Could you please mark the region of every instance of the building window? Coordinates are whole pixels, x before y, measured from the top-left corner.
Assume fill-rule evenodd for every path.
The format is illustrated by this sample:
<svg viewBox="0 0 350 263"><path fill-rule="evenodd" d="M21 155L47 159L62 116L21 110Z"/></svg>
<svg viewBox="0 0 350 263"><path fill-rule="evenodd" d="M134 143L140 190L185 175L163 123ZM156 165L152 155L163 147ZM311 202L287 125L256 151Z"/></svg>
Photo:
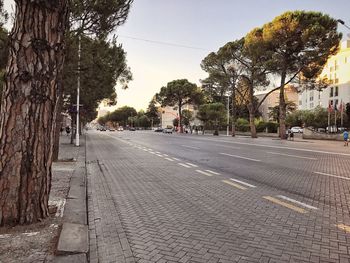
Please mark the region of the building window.
<svg viewBox="0 0 350 263"><path fill-rule="evenodd" d="M335 88L334 96L337 97L338 95L339 89L337 85Z"/></svg>
<svg viewBox="0 0 350 263"><path fill-rule="evenodd" d="M332 86L330 89L330 97L333 97L333 93L334 89Z"/></svg>
<svg viewBox="0 0 350 263"><path fill-rule="evenodd" d="M334 100L334 103L335 107L338 107L338 99Z"/></svg>
<svg viewBox="0 0 350 263"><path fill-rule="evenodd" d="M314 102L310 103L310 107L311 109L314 108L314 103L312 103Z"/></svg>
<svg viewBox="0 0 350 263"><path fill-rule="evenodd" d="M309 100L310 102L314 100L314 92L312 91L310 91L310 96Z"/></svg>

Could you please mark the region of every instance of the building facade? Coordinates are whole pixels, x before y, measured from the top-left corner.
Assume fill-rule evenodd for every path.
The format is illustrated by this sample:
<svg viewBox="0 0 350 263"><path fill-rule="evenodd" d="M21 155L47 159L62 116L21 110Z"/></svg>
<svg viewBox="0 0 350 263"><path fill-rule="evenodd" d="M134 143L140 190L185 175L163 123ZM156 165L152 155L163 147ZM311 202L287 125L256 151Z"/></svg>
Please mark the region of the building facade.
<svg viewBox="0 0 350 263"><path fill-rule="evenodd" d="M317 106L320 106L324 108L328 107L328 105L339 108L340 103L342 102L346 104L350 102L350 40L342 41L339 52L335 55L329 58L321 74L321 78L327 78L330 82L330 86L325 89L321 91L313 90L305 90L300 92L299 96L298 105L298 109L305 110L309 110L313 109Z"/></svg>
<svg viewBox="0 0 350 263"><path fill-rule="evenodd" d="M267 96L267 97L261 105L259 109L259 112L261 112L263 120L266 121L270 121L269 114L270 112L270 108L274 107L278 105L279 105L279 90L276 90ZM285 87L285 97L286 101L296 103L294 104L298 105L298 94L297 89L290 85ZM262 99L263 99L268 92L267 90L266 92L254 95L258 98L259 103Z"/></svg>

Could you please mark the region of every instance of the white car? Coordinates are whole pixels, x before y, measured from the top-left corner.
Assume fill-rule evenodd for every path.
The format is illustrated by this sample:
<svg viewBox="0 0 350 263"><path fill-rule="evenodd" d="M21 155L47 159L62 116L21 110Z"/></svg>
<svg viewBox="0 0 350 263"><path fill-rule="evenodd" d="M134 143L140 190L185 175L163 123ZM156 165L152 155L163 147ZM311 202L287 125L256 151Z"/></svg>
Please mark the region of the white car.
<svg viewBox="0 0 350 263"><path fill-rule="evenodd" d="M118 127L117 131L123 131L124 130L123 127L119 126L121 127Z"/></svg>
<svg viewBox="0 0 350 263"><path fill-rule="evenodd" d="M291 128L291 132L296 133L303 133L303 128L299 127L300 126L296 126Z"/></svg>
<svg viewBox="0 0 350 263"><path fill-rule="evenodd" d="M165 128L164 130L163 128L163 133L168 133L172 134L173 130L172 128Z"/></svg>

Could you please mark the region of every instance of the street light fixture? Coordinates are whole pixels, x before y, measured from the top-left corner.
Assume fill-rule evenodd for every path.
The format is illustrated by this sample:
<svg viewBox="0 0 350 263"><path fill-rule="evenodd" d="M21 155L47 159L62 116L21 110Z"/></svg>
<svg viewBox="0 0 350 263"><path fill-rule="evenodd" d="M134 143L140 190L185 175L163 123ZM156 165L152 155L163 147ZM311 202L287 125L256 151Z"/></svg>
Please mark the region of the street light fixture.
<svg viewBox="0 0 350 263"><path fill-rule="evenodd" d="M349 30L350 30L350 28L343 20L339 19L337 19L337 22L341 24ZM347 34L347 37L350 38L350 34Z"/></svg>

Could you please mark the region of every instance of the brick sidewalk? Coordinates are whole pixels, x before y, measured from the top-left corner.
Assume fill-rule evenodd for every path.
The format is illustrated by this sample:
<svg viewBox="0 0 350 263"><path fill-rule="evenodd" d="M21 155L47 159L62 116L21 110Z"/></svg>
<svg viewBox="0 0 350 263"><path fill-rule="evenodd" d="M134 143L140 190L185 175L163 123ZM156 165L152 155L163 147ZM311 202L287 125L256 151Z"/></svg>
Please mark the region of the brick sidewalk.
<svg viewBox="0 0 350 263"><path fill-rule="evenodd" d="M344 224L350 223L346 217L341 218L336 209L323 205L316 211L307 211L301 214L266 201L262 196L275 196L283 193L272 187L258 184L256 189L244 191L225 185L222 180L224 176L207 177L195 172L196 168L178 166L177 161L170 162L154 153L146 152L129 144L127 139L117 141L103 136L91 135L87 141L88 151L88 183L90 243L90 262L252 262L349 262L350 236L334 226L338 220L344 219Z"/></svg>

